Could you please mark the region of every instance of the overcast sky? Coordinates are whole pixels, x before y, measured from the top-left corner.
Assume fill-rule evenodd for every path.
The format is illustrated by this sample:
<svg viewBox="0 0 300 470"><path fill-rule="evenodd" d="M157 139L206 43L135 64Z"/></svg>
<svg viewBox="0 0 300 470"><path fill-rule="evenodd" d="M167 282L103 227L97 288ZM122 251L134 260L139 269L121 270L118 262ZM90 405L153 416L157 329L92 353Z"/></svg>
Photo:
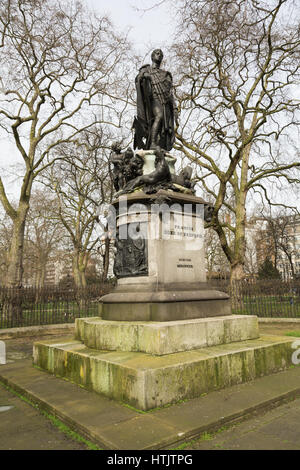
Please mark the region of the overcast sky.
<svg viewBox="0 0 300 470"><path fill-rule="evenodd" d="M149 47L160 48L166 47L174 32L174 17L170 12L169 4L163 5L145 12L142 11L160 2L153 0L83 0L100 14L107 13L110 17L116 27L122 30L130 29L129 38L139 53L143 55L148 52Z"/></svg>

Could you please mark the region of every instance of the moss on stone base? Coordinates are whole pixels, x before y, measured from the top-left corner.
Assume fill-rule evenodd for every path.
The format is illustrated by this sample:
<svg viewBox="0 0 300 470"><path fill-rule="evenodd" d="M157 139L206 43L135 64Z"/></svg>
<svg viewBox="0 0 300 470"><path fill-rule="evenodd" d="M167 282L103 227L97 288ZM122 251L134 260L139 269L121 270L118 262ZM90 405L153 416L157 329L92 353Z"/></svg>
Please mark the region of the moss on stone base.
<svg viewBox="0 0 300 470"><path fill-rule="evenodd" d="M152 356L148 354L133 352L99 351L87 348L79 341L70 341L58 344L55 340L44 342L34 343L34 364L54 374L68 379L86 388L123 402L142 410L147 410L183 400L194 398L208 392L244 382L285 369L290 366L293 350L291 346L293 339L278 337L269 337L265 336L258 339L160 356Z"/></svg>

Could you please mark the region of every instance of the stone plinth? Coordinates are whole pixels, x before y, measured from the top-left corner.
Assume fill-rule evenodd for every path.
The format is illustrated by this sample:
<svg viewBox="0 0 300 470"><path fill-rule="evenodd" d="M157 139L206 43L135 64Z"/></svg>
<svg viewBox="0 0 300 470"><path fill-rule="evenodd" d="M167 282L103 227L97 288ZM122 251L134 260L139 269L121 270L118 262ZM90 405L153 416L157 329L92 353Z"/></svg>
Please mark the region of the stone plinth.
<svg viewBox="0 0 300 470"><path fill-rule="evenodd" d="M257 316L231 315L222 317L189 320L185 321L153 322L121 322L107 321L95 318L84 318L76 319L76 333L75 338L83 342L86 347L101 350L114 350L128 352L141 352L156 355L163 355L223 344L259 338Z"/></svg>
<svg viewBox="0 0 300 470"><path fill-rule="evenodd" d="M293 342L293 338L265 336L255 339L159 356L155 356L139 352L103 351L87 348L82 342L74 340L52 340L35 343L33 352L34 364L53 374L70 380L88 389L125 403L142 410L146 410L176 402L197 397L204 393L252 380L256 378L283 370L291 365L292 355L294 351L291 346Z"/></svg>
<svg viewBox="0 0 300 470"><path fill-rule="evenodd" d="M114 321L143 321L162 322L178 320L204 318L228 315L231 315L231 309L230 300L227 294L216 291L211 291L207 290L202 292L158 292L151 294L146 292L142 293L132 291L127 293L117 292L102 297L102 315L103 319ZM185 300L180 301L175 299L182 296L186 293ZM163 300L167 298L170 300Z"/></svg>
<svg viewBox="0 0 300 470"><path fill-rule="evenodd" d="M150 195L138 191L132 194L121 196L115 203L117 232L116 239L115 274L118 279L116 291L102 297L102 317L107 320L118 321L163 321L182 320L231 314L229 296L210 287L206 284L204 242L204 217L206 202L201 198L172 191L162 190Z"/></svg>
<svg viewBox="0 0 300 470"><path fill-rule="evenodd" d="M115 264L119 286L127 286L133 283L140 283L140 277L143 283L153 286L162 285L206 282L205 267L204 238L204 201L200 198L171 191L160 190L157 194L149 195L139 192L122 196L113 202L116 212L116 224L118 233L117 237L120 245L119 252L124 251Z"/></svg>

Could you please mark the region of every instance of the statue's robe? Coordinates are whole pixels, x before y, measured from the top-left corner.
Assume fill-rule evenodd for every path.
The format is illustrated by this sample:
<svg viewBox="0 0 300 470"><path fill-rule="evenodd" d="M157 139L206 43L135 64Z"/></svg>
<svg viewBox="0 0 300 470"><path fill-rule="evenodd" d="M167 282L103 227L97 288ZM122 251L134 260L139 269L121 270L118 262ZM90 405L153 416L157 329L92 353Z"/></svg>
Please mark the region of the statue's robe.
<svg viewBox="0 0 300 470"><path fill-rule="evenodd" d="M134 120L133 127L135 132L134 139L134 148L145 149L149 149L151 142L151 130L154 119L152 108L152 104L153 96L160 101L163 107L164 114L159 142L160 147L167 151L171 150L173 146L175 138L174 127L174 99L172 91L172 76L170 72L159 69L154 69L149 65L144 65L140 70L135 80L137 95L137 115ZM142 75L145 71L152 75L152 81Z"/></svg>

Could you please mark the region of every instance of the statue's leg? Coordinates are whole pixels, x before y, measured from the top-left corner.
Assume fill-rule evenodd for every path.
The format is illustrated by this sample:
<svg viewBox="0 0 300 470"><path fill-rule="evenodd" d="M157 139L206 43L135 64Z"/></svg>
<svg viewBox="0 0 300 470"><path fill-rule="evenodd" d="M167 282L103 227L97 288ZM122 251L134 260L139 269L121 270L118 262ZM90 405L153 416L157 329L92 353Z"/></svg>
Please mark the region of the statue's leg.
<svg viewBox="0 0 300 470"><path fill-rule="evenodd" d="M154 149L159 145L161 129L163 120L163 105L157 100L153 100L153 109L154 121L151 130L151 140L150 149Z"/></svg>

